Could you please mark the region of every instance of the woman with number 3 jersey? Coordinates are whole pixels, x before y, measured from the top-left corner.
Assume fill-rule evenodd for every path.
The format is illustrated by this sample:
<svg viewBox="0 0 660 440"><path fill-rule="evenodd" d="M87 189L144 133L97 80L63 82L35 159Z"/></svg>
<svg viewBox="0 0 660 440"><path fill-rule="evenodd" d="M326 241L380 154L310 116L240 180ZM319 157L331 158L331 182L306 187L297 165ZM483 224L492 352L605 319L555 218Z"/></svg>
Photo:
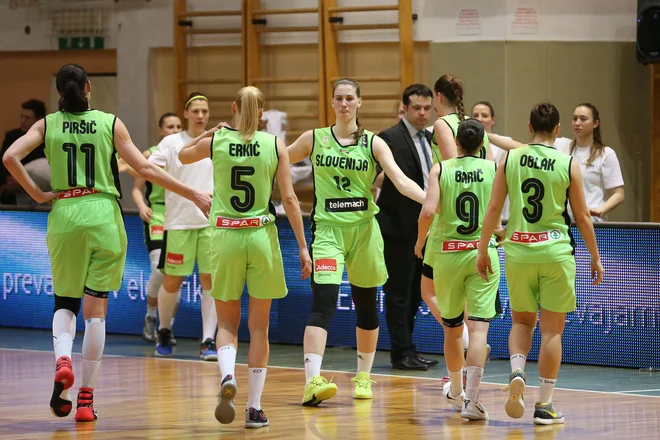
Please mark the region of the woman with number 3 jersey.
<svg viewBox="0 0 660 440"><path fill-rule="evenodd" d="M133 143L124 124L114 115L90 109L91 84L84 69L76 64L67 64L60 69L56 78L60 110L35 123L26 134L15 142L4 155L3 163L30 196L39 203L53 200L53 207L48 219L47 242L52 268L54 295L53 335L56 364L54 388L50 404L52 412L59 417L66 417L73 407L68 392L74 382L71 355L76 329L76 316L79 312L84 294L83 315L86 322L82 348L82 382L78 396L75 420L79 422L92 422L98 417L93 404L93 395L105 343L105 319L109 291L120 290L127 248L127 239L118 199L121 195L119 186L117 152L143 178L189 199L207 215L211 204L211 195L196 192L148 162ZM45 153L51 168L51 192L41 192L19 161L45 141Z"/></svg>
<svg viewBox="0 0 660 440"><path fill-rule="evenodd" d="M299 203L292 186L288 156L284 142L269 133L257 131L265 103L264 95L258 88L249 86L240 89L231 108L236 120L235 129L224 126L219 129L215 128L193 140L179 153L179 160L185 165L211 157L214 170L214 194L210 220L212 230L210 248L212 283L211 296L215 299L218 322L218 360L223 380L215 413L216 420L224 424L231 423L235 417L234 399L237 389L234 370L238 343L238 332L241 316L241 296L246 282L250 298L248 320L250 343L248 355L248 380L249 396L246 404L245 423L246 428L260 428L270 425L260 401L265 381L269 352L268 332L271 301L286 296L287 290L273 207L271 200L273 180L277 178L285 209L298 243L303 279L309 277L311 270L311 261L307 247Z"/></svg>
<svg viewBox="0 0 660 440"><path fill-rule="evenodd" d="M578 163L552 147L559 131L559 113L553 104L543 103L535 106L531 111L529 127L534 137L531 144L509 151L498 167L488 211L484 220L478 251L477 270L486 281L493 273L487 246L499 218L507 193L510 199L510 215L504 247L506 259L506 276L512 313L512 325L509 341L511 369L505 410L510 417L519 418L523 416L525 408L523 397L526 381L524 369L539 311L540 315L541 345L538 361L540 381L540 397L535 406L534 424L560 424L564 422L564 416L553 408L552 397L561 362L561 339L567 314L576 309L574 242L569 230L570 220L566 211L567 197L572 206L576 224L591 256L591 270L595 286L602 281L604 270L601 264L594 231L582 188L582 177Z"/></svg>
<svg viewBox="0 0 660 440"><path fill-rule="evenodd" d="M360 88L356 81L344 77L333 84L332 105L336 115L334 126L307 131L288 148L290 163L296 163L310 156L313 167L315 201L312 216L312 255L314 263L312 281L312 311L305 330L304 341L304 359L306 382L302 404L313 407L335 395L338 387L320 375L322 359L325 348L328 328L335 310L345 265L347 270L357 317L357 372L353 396L358 399L372 399L370 373L374 358L378 336L377 286L384 284L388 277L383 254L383 241L375 215L379 211L370 190L376 176L377 161L400 192L421 204L425 196L424 191L401 171L394 160L390 149L382 139L361 127L358 122L358 109L361 105Z"/></svg>

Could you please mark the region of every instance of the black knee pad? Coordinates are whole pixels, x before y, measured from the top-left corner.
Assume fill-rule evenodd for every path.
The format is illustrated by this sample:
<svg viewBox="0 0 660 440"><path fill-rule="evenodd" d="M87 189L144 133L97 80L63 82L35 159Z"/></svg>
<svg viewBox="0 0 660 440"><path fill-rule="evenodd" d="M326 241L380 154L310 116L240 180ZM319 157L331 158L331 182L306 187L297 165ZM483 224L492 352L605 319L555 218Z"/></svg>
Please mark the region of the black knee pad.
<svg viewBox="0 0 660 440"><path fill-rule="evenodd" d="M356 312L357 320L357 327L364 330L376 330L379 326L379 320L377 306L377 287L364 288L351 285L352 297Z"/></svg>
<svg viewBox="0 0 660 440"><path fill-rule="evenodd" d="M78 298L62 297L55 294L54 297L54 313L58 310L62 309L69 310L76 316L79 314L81 306L82 299Z"/></svg>
<svg viewBox="0 0 660 440"><path fill-rule="evenodd" d="M328 284L318 284L312 281L311 285L312 291L312 310L306 326L320 327L327 330L336 309L340 285Z"/></svg>
<svg viewBox="0 0 660 440"><path fill-rule="evenodd" d="M452 328L459 327L464 324L464 312L460 312L462 313L458 316L454 318L449 319L444 317L442 317L442 323L444 326Z"/></svg>

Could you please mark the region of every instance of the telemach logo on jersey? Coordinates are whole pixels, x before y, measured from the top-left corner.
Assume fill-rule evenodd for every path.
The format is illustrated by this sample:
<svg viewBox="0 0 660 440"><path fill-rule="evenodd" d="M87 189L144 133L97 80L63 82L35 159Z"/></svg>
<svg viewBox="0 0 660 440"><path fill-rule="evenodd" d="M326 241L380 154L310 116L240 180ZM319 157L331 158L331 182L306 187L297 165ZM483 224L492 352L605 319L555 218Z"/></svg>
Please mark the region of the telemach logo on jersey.
<svg viewBox="0 0 660 440"><path fill-rule="evenodd" d="M552 230L550 231L534 232L530 232L514 231L509 241L524 244L531 244L550 241L558 240L563 236L559 230Z"/></svg>
<svg viewBox="0 0 660 440"><path fill-rule="evenodd" d="M331 199L327 199L325 204L327 212L345 212L366 211L368 208L368 202L366 198L362 197L360 198L349 198Z"/></svg>
<svg viewBox="0 0 660 440"><path fill-rule="evenodd" d="M322 272L337 272L337 266L336 259L319 259L315 261L315 273Z"/></svg>
<svg viewBox="0 0 660 440"><path fill-rule="evenodd" d="M177 254L169 252L168 251L166 261L168 264L177 265L182 265L184 262L184 255L182 254Z"/></svg>

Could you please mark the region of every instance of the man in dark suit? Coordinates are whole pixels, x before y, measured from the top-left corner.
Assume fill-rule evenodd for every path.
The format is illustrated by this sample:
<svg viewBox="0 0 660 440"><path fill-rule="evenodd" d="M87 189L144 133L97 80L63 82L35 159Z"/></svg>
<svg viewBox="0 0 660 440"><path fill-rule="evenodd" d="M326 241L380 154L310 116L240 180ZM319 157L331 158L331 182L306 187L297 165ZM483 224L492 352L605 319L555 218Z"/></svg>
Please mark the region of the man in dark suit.
<svg viewBox="0 0 660 440"><path fill-rule="evenodd" d="M389 277L383 288L385 293L386 317L391 343L391 361L394 368L410 370L425 370L439 361L424 358L418 354L412 340L415 317L421 302L420 284L421 280L422 261L414 255L414 247L417 237L417 224L421 205L399 193L390 179L385 175L377 203L380 209L377 217L384 240L384 255ZM431 112L433 93L426 85L414 84L404 90L402 98L404 117L395 125L378 134L389 146L397 164L408 177L426 190L428 186L428 176L432 165L431 146L431 134L423 128L428 124Z"/></svg>

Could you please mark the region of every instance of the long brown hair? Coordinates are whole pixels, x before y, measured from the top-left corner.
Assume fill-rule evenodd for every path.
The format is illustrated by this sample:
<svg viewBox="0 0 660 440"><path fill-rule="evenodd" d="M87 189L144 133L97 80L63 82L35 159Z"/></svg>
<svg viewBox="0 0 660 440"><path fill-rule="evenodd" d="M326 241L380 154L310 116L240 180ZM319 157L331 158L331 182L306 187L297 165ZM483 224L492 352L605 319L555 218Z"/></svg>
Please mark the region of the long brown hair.
<svg viewBox="0 0 660 440"><path fill-rule="evenodd" d="M464 89L462 81L456 76L445 74L440 77L436 82L434 86L434 90L436 93L440 93L444 96L457 108L457 113L461 122L465 119L465 110L463 101Z"/></svg>
<svg viewBox="0 0 660 440"><path fill-rule="evenodd" d="M334 94L337 87L341 85L348 85L353 86L356 90L356 97L360 99L360 87L358 82L353 79L349 78L340 78L333 83L332 94L334 99ZM356 108L356 121L357 129L352 135L354 141L357 143L364 133L364 128L360 125L358 115L358 111Z"/></svg>
<svg viewBox="0 0 660 440"><path fill-rule="evenodd" d="M247 141L251 141L258 128L260 113L264 107L265 102L265 98L261 90L253 86L247 86L240 89L236 96L235 102L238 110L235 124L241 137Z"/></svg>
<svg viewBox="0 0 660 440"><path fill-rule="evenodd" d="M593 143L591 147L590 155L587 161L586 165L589 166L593 163L596 158L604 153L605 146L602 139L602 133L600 121L599 112L596 106L590 103L582 103L575 107L577 108L582 107L588 108L591 112L593 121L598 121L598 125L594 128L593 135ZM574 138L570 145L570 154L572 155L576 147L576 139Z"/></svg>

